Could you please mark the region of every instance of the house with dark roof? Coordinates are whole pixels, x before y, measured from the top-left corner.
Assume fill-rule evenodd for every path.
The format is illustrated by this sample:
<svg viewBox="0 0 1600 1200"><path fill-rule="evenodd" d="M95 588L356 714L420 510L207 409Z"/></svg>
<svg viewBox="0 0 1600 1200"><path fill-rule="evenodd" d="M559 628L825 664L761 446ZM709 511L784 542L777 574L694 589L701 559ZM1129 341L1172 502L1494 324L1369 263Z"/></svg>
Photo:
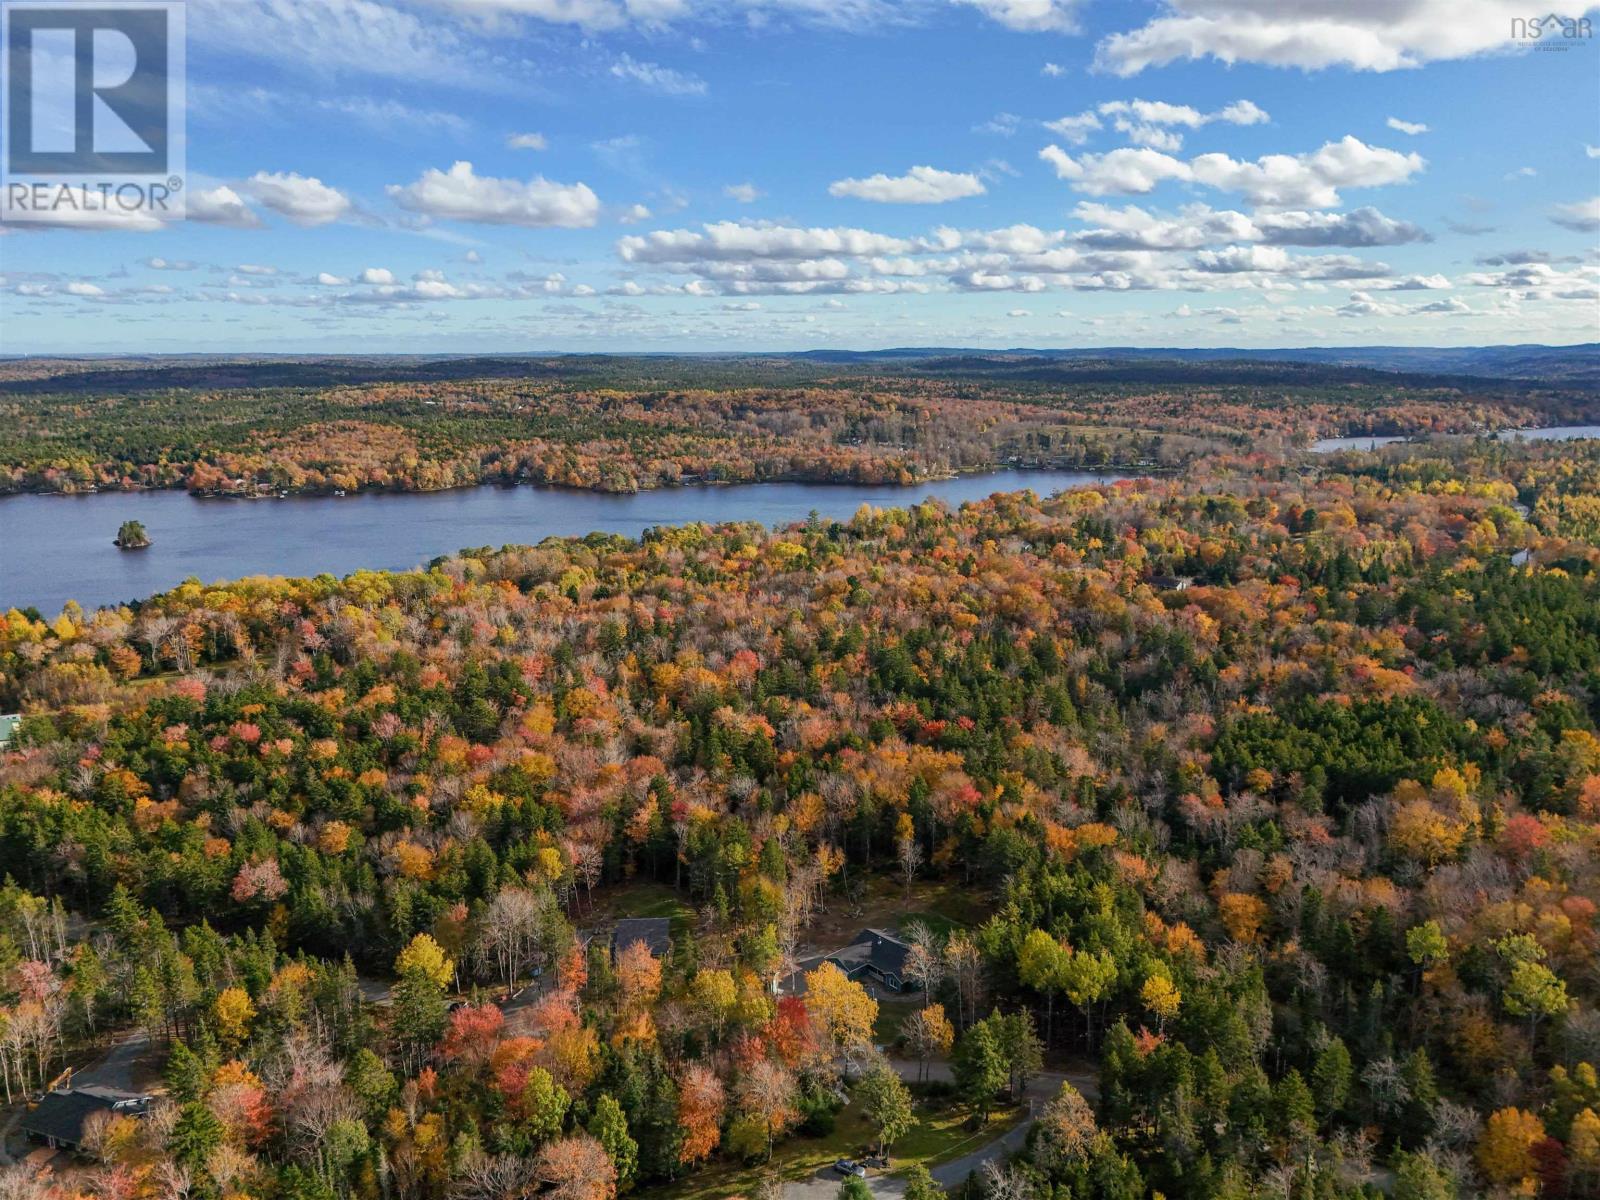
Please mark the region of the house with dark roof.
<svg viewBox="0 0 1600 1200"><path fill-rule="evenodd" d="M35 1106L24 1114L19 1124L25 1136L43 1142L50 1147L77 1150L81 1145L88 1122L97 1113L119 1116L144 1117L152 1097L147 1094L126 1092L111 1088L84 1087L61 1091L51 1091Z"/></svg>
<svg viewBox="0 0 1600 1200"><path fill-rule="evenodd" d="M663 957L671 950L670 920L666 918L626 918L618 921L612 935L611 952L614 963L631 944L642 943L657 958Z"/></svg>
<svg viewBox="0 0 1600 1200"><path fill-rule="evenodd" d="M898 992L915 988L916 984L906 978L905 963L911 947L896 935L883 930L867 928L862 930L851 943L826 956L824 960L834 964L851 979L859 981L862 976L876 980L891 991Z"/></svg>

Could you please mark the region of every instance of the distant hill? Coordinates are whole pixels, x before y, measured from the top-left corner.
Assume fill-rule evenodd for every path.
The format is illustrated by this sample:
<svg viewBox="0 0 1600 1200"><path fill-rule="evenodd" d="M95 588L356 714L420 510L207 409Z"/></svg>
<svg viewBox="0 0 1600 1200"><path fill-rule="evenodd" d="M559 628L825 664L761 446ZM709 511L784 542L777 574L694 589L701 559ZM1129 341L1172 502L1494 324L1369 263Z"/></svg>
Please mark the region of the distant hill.
<svg viewBox="0 0 1600 1200"><path fill-rule="evenodd" d="M313 388L381 382L434 382L475 379L522 379L639 387L747 386L765 383L798 383L843 374L907 374L972 377L1035 383L1254 384L1278 382L1308 384L1383 383L1388 375L1405 375L1407 385L1469 388L1493 380L1519 392L1535 384L1587 390L1600 389L1600 342L1570 346L1525 345L1451 348L1409 347L1312 347L1283 349L1102 347L1078 349L911 347L864 351L834 350L732 354L282 355L203 355L0 358L0 395L81 392L116 394L172 389Z"/></svg>
<svg viewBox="0 0 1600 1200"><path fill-rule="evenodd" d="M954 360L998 362L1025 360L1106 364L1136 361L1171 363L1300 363L1416 374L1449 375L1565 383L1600 383L1600 342L1565 346L1531 344L1476 347L1411 347L1405 346L1315 347L1273 349L1100 347L1077 349L1044 349L1018 348L996 351L949 347L897 348L863 352L823 350L797 353L791 357L840 365L882 363L927 363Z"/></svg>

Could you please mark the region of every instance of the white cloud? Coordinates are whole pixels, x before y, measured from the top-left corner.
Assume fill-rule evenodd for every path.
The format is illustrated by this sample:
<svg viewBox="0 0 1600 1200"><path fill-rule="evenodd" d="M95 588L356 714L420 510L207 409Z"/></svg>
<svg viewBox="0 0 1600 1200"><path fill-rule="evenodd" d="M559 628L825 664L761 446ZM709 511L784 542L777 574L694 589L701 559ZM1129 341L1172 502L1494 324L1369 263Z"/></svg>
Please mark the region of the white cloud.
<svg viewBox="0 0 1600 1200"><path fill-rule="evenodd" d="M1058 177L1073 183L1076 190L1092 195L1149 193L1163 180L1194 178L1189 165L1160 152L1146 148L1120 148L1102 155L1088 154L1075 159L1054 144L1039 151L1039 157L1053 167Z"/></svg>
<svg viewBox="0 0 1600 1200"><path fill-rule="evenodd" d="M343 193L314 177L306 177L293 172L277 173L258 172L245 183L247 190L257 201L295 223L304 226L316 226L336 221L348 212L352 203Z"/></svg>
<svg viewBox="0 0 1600 1200"><path fill-rule="evenodd" d="M1056 78L1062 77L1067 73L1066 68L1054 62L1046 62L1041 69L1041 74L1047 77Z"/></svg>
<svg viewBox="0 0 1600 1200"><path fill-rule="evenodd" d="M539 227L583 228L596 224L601 204L593 191L584 183L558 184L538 177L526 182L476 176L470 162L458 161L446 172L430 168L415 182L408 185L390 185L386 190L402 208L433 218L491 224Z"/></svg>
<svg viewBox="0 0 1600 1200"><path fill-rule="evenodd" d="M1007 312L1007 317L1011 319L1022 319L1031 317L1031 311L1024 309L1012 309Z"/></svg>
<svg viewBox="0 0 1600 1200"><path fill-rule="evenodd" d="M1025 32L1074 33L1078 31L1077 0L956 0L977 8L987 17L1010 29Z"/></svg>
<svg viewBox="0 0 1600 1200"><path fill-rule="evenodd" d="M1370 146L1349 135L1337 142L1329 142L1313 153L1297 155L1270 154L1252 163L1235 160L1224 154L1204 154L1191 161L1194 180L1220 189L1238 191L1258 205L1277 207L1331 207L1339 204L1339 187L1371 187L1403 182L1426 167L1421 156Z"/></svg>
<svg viewBox="0 0 1600 1200"><path fill-rule="evenodd" d="M506 140L507 147L513 149L541 151L547 149L548 143L544 134L536 132L523 132L509 135Z"/></svg>
<svg viewBox="0 0 1600 1200"><path fill-rule="evenodd" d="M884 203L934 204L985 194L987 188L975 174L949 172L926 166L913 166L905 176L891 177L881 173L862 179L842 179L829 184L830 195Z"/></svg>
<svg viewBox="0 0 1600 1200"><path fill-rule="evenodd" d="M277 268L272 266L256 264L240 264L235 269L239 274L250 276L270 277L278 274Z"/></svg>
<svg viewBox="0 0 1600 1200"><path fill-rule="evenodd" d="M186 220L235 228L259 228L262 224L259 218L233 189L224 185L215 188L192 191L186 200Z"/></svg>
<svg viewBox="0 0 1600 1200"><path fill-rule="evenodd" d="M1586 157L1591 158L1600 158L1600 146L1593 146L1585 143L1584 148Z"/></svg>
<svg viewBox="0 0 1600 1200"><path fill-rule="evenodd" d="M636 83L648 89L667 95L706 95L709 86L698 77L653 63L638 61L625 53L610 67L610 73L613 77Z"/></svg>
<svg viewBox="0 0 1600 1200"><path fill-rule="evenodd" d="M1552 8L1560 16L1579 17L1591 8L1590 0L1561 0L1531 13L1521 0L1406 0L1396 3L1337 0L1165 0L1158 15L1140 28L1106 38L1097 46L1096 66L1124 76L1181 59L1215 58L1226 63L1251 62L1274 66L1316 69L1338 66L1381 72L1509 49L1514 18L1529 18Z"/></svg>
<svg viewBox="0 0 1600 1200"><path fill-rule="evenodd" d="M1213 112L1202 112L1190 106L1142 99L1105 101L1095 109L1046 123L1046 127L1078 145L1085 144L1090 132L1102 128L1101 117L1110 118L1113 127L1140 145L1167 152L1175 151L1182 147L1182 136L1171 127L1194 129L1216 122L1240 125L1253 125L1269 122L1269 115L1250 100L1242 99Z"/></svg>
<svg viewBox="0 0 1600 1200"><path fill-rule="evenodd" d="M1600 231L1600 195L1591 199L1568 204L1556 205L1551 212L1551 220L1557 224L1574 231L1590 233Z"/></svg>
<svg viewBox="0 0 1600 1200"><path fill-rule="evenodd" d="M268 59L335 79L352 72L393 77L414 84L418 79L481 86L494 75L480 69L489 59L449 22L433 20L372 0L189 0L189 34L196 42L236 54Z"/></svg>
<svg viewBox="0 0 1600 1200"><path fill-rule="evenodd" d="M102 288L92 283L86 282L73 281L66 284L65 291L70 295L89 298L101 297L106 294Z"/></svg>
<svg viewBox="0 0 1600 1200"><path fill-rule="evenodd" d="M627 208L618 218L619 222L623 224L635 224L647 220L651 217L651 210L646 206L640 203L635 203Z"/></svg>
<svg viewBox="0 0 1600 1200"><path fill-rule="evenodd" d="M1046 127L1076 145L1083 145L1088 139L1090 132L1102 128L1102 124L1098 116L1091 110L1075 116L1068 116L1044 123Z"/></svg>
<svg viewBox="0 0 1600 1200"><path fill-rule="evenodd" d="M391 285L395 284L395 277L390 269L369 267L363 270L359 278L361 283L373 285Z"/></svg>
<svg viewBox="0 0 1600 1200"><path fill-rule="evenodd" d="M1391 116L1385 121L1388 128L1413 136L1429 133L1429 128L1426 124L1407 121Z"/></svg>
<svg viewBox="0 0 1600 1200"><path fill-rule="evenodd" d="M704 225L701 231L685 230L655 231L645 235L623 237L616 245L624 261L642 263L684 263L696 260L745 261L757 259L810 259L826 255L904 254L915 247L911 241L854 228L801 228L758 222L721 222Z"/></svg>
<svg viewBox="0 0 1600 1200"><path fill-rule="evenodd" d="M753 184L748 182L728 185L723 188L723 195L740 203L752 203L763 197L764 193Z"/></svg>
<svg viewBox="0 0 1600 1200"><path fill-rule="evenodd" d="M348 278L340 276L325 271L319 273L316 278L318 284L324 286L346 286L350 282Z"/></svg>

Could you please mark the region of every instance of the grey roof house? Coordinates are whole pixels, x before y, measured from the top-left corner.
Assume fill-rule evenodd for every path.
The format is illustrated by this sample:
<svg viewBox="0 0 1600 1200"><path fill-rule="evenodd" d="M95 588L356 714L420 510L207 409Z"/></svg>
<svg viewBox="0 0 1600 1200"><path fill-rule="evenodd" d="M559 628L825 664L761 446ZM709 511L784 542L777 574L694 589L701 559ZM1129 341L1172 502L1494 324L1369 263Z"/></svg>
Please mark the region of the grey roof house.
<svg viewBox="0 0 1600 1200"><path fill-rule="evenodd" d="M826 956L825 960L834 964L852 980L859 980L863 975L876 980L892 991L897 992L917 987L905 975L905 963L910 949L909 945L897 936L886 931L868 928L862 930L850 944Z"/></svg>
<svg viewBox="0 0 1600 1200"><path fill-rule="evenodd" d="M149 1095L99 1087L85 1087L62 1091L51 1091L33 1108L24 1114L19 1124L24 1135L43 1142L53 1148L78 1149L81 1145L86 1125L92 1116L101 1112L122 1116L143 1117L151 1099Z"/></svg>
<svg viewBox="0 0 1600 1200"><path fill-rule="evenodd" d="M671 947L670 922L669 918L626 918L618 921L612 934L611 951L613 962L630 946L642 942L657 959L667 954Z"/></svg>

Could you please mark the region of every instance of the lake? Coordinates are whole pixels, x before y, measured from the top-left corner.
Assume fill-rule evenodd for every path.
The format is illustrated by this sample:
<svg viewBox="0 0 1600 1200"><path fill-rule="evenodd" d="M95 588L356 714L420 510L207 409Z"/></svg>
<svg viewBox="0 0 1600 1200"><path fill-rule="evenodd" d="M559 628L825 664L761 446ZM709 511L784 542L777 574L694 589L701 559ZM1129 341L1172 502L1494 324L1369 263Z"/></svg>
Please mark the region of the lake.
<svg viewBox="0 0 1600 1200"><path fill-rule="evenodd" d="M70 598L89 608L143 598L193 577L208 581L263 574L292 576L341 575L363 568L405 570L465 547L536 543L549 536L581 536L596 530L637 536L649 526L746 521L775 525L804 520L814 510L827 519L846 519L862 506L905 507L932 496L954 506L998 492L1031 488L1042 495L1073 487L1110 482L1126 476L1062 470L1015 470L961 476L908 487L787 483L686 487L617 495L544 487L480 487L429 493L385 493L250 500L197 499L182 491L108 492L77 496L29 495L0 498L0 610L31 605L53 617ZM124 552L111 545L120 522L141 520L154 542L148 549Z"/></svg>
<svg viewBox="0 0 1600 1200"><path fill-rule="evenodd" d="M1520 439L1533 440L1569 440L1591 438L1600 438L1600 425L1574 425L1497 431L1493 436L1498 440L1511 441ZM1314 441L1309 448L1312 453L1325 454L1348 450L1368 450L1412 440L1405 436L1386 436L1361 435L1325 438Z"/></svg>

